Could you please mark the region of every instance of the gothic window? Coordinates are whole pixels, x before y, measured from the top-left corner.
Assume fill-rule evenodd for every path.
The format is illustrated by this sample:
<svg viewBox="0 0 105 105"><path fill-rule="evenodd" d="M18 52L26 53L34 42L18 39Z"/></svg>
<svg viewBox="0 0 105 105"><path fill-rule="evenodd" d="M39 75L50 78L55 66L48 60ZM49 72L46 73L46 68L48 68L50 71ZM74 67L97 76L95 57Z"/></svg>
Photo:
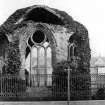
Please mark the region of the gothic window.
<svg viewBox="0 0 105 105"><path fill-rule="evenodd" d="M48 76L45 74L52 74L52 51L51 47L50 42L46 35L43 31L39 30L37 30L33 35L28 38L26 52L25 58L26 56L25 70L26 68L29 72L30 75L31 73L31 79L35 86L36 85L47 85L51 84L51 78L47 78L46 76ZM49 82L50 80L50 84Z"/></svg>
<svg viewBox="0 0 105 105"><path fill-rule="evenodd" d="M68 59L70 60L72 57L77 56L77 52L76 49L77 51L75 43L70 43L68 47Z"/></svg>

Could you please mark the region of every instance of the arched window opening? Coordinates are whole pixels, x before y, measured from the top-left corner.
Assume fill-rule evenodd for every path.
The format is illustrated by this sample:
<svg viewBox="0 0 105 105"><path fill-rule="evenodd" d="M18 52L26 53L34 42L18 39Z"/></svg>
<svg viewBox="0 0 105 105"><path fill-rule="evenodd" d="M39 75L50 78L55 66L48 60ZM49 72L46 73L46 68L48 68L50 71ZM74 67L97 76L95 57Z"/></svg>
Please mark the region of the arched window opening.
<svg viewBox="0 0 105 105"><path fill-rule="evenodd" d="M53 70L52 67L52 54L50 42L46 36L46 34L41 31L37 30L31 37L30 36L27 42L26 55L25 54L26 60L25 65L25 69L27 69L31 77L30 77L32 85L33 85L37 86L36 85L40 86L45 85L51 85L52 83L52 78L49 78L49 75L51 75ZM40 39L41 37L43 39ZM40 38L39 37L40 35Z"/></svg>
<svg viewBox="0 0 105 105"><path fill-rule="evenodd" d="M68 50L68 59L69 61L72 57L76 57L77 55L77 49L75 43L71 43L70 45L69 43Z"/></svg>

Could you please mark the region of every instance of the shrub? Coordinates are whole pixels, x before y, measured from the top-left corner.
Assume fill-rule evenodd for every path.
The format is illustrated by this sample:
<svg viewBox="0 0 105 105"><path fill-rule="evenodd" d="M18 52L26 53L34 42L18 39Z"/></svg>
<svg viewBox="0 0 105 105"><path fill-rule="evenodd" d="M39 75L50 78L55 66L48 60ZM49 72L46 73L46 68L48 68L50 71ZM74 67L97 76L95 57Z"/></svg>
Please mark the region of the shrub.
<svg viewBox="0 0 105 105"><path fill-rule="evenodd" d="M56 94L56 97L60 97L64 96L64 97L66 96L67 98L68 84L68 74L66 70L64 70L68 68L69 65L72 70L71 72L70 70L70 96L72 100L85 100L89 99L91 95L90 92L90 75L86 73L76 72L76 70L71 66L69 62L65 61L65 62L58 63L55 68L53 74L53 93ZM78 68L77 69L78 71Z"/></svg>
<svg viewBox="0 0 105 105"><path fill-rule="evenodd" d="M92 96L92 99L99 100L104 100L105 98L105 89L103 88L101 88L97 90L96 94Z"/></svg>

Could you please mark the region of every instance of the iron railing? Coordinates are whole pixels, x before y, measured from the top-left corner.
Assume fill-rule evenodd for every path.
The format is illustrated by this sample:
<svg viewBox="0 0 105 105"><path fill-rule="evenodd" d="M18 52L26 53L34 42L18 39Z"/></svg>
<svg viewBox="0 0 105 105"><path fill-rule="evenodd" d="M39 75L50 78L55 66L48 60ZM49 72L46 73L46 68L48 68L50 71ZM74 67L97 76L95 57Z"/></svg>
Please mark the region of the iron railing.
<svg viewBox="0 0 105 105"><path fill-rule="evenodd" d="M64 74L56 74L58 75L50 74L41 74L35 75L37 74L32 74L31 77L27 76L26 75L24 79L17 75L2 75L1 73L0 80L0 98L6 99L25 100L25 101L28 100L81 100L103 99L104 101L105 97L105 74L100 74L102 73L95 72L92 74L82 74L84 73L78 74L72 74L71 71L68 79L68 75ZM68 99L68 95L69 95L69 99ZM69 91L69 94L68 93Z"/></svg>
<svg viewBox="0 0 105 105"><path fill-rule="evenodd" d="M3 97L9 98L12 97L12 98L15 97L15 98L17 97L21 99L23 98L24 99L28 98L29 99L33 98L33 100L67 100L68 98L68 80L67 76L61 76L61 77L54 75L47 75L42 74L40 75L32 75L31 80L31 84L28 80L27 82L27 79L23 80L15 75L16 76L11 75L7 75L0 77L0 96ZM105 75L97 75L91 74L90 76L85 74L86 75L80 75L82 74L77 75L73 75L71 76L69 82L70 80L70 100L79 100L100 99L101 96L101 99L105 99L104 98L103 94L104 96L105 84ZM47 76L47 82L42 78L46 78L46 77ZM36 78L36 77L40 79L38 81ZM90 80L91 78L91 82L89 82Z"/></svg>

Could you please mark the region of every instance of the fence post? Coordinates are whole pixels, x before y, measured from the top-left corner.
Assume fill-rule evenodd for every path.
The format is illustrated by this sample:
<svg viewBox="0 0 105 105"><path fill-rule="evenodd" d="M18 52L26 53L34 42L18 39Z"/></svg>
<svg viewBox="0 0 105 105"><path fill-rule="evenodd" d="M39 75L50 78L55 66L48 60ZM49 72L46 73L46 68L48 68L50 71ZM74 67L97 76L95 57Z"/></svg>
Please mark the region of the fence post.
<svg viewBox="0 0 105 105"><path fill-rule="evenodd" d="M1 95L2 93L2 69L0 75L1 73Z"/></svg>
<svg viewBox="0 0 105 105"><path fill-rule="evenodd" d="M73 69L70 69L69 65L67 70L68 74L68 96L67 105L71 104L70 103L70 71Z"/></svg>
<svg viewBox="0 0 105 105"><path fill-rule="evenodd" d="M1 78L1 85L0 83L1 87L1 92L0 92L2 95L2 77L3 79L2 74L2 68L1 68L0 72L1 76L0 74ZM1 58L1 65L3 65L3 60Z"/></svg>

